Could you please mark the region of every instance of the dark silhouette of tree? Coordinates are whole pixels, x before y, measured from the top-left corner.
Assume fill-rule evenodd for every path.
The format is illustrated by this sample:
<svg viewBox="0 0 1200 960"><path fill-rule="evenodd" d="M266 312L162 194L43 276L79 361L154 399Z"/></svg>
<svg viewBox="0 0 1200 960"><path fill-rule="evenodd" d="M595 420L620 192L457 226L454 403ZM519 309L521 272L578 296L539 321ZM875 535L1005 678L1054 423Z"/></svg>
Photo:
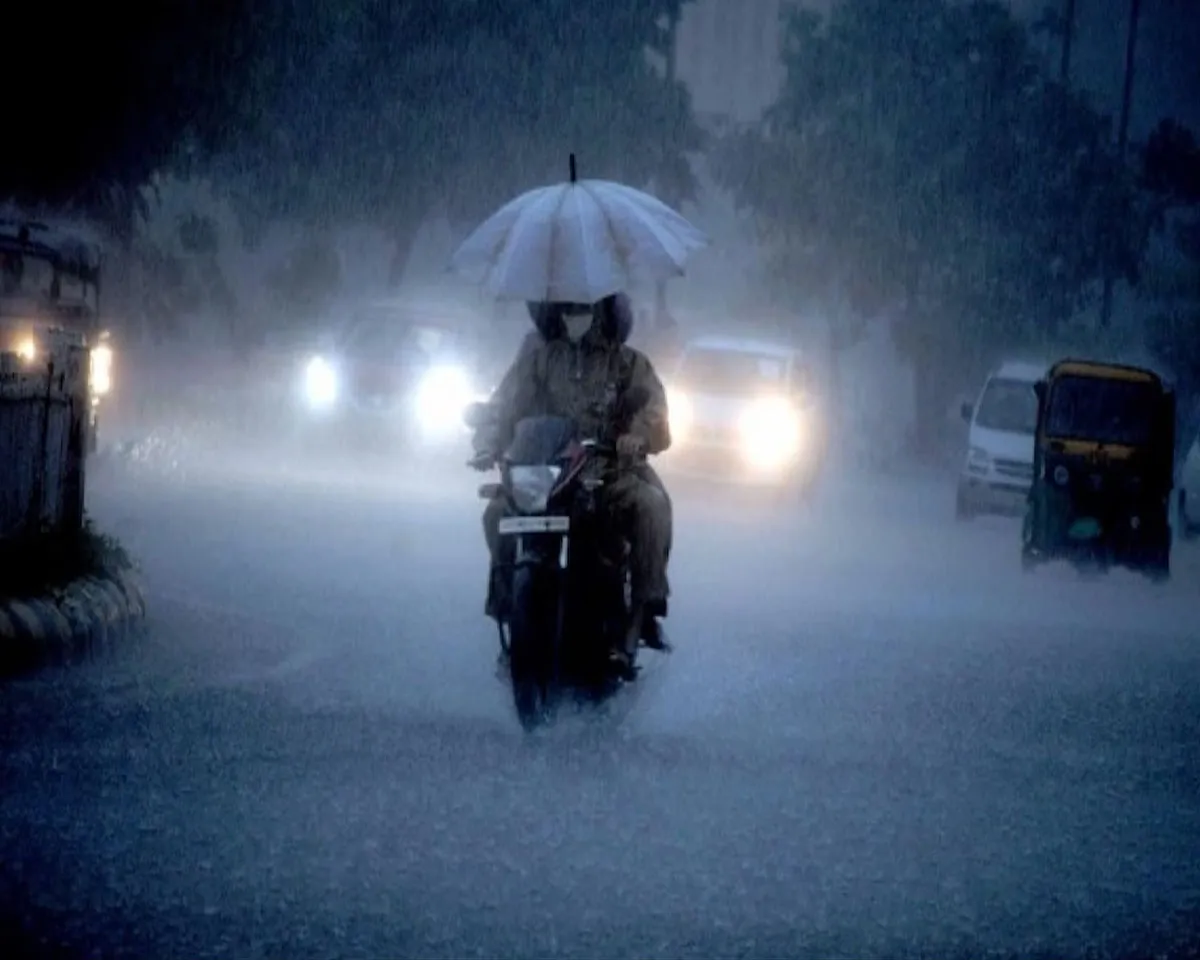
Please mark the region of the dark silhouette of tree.
<svg viewBox="0 0 1200 960"><path fill-rule="evenodd" d="M1191 409L1200 388L1200 143L1191 131L1171 119L1162 121L1153 131L1141 151L1142 179L1151 199L1162 249L1152 272L1147 279L1146 292L1158 308L1147 322L1147 339L1151 348L1167 361L1178 378L1184 415L1192 422L1181 441L1189 441L1199 424L1194 418L1200 411Z"/></svg>
<svg viewBox="0 0 1200 960"><path fill-rule="evenodd" d="M142 211L140 190L156 171L172 164L183 139L191 134L212 147L227 144L237 131L226 123L222 106L225 78L238 66L236 37L246 5L245 0L145 0L136 4L72 4L53 2L15 5L4 13L5 64L4 145L0 152L0 197L33 208L47 206L92 216L128 240Z"/></svg>
<svg viewBox="0 0 1200 960"><path fill-rule="evenodd" d="M668 82L648 63L644 50L662 42L661 20L688 0L612 0L602 5L543 0L486 4L461 0L145 0L137 4L22 5L15 16L6 11L5 37L30 37L30 43L6 47L6 73L21 78L5 109L5 129L22 131L0 154L0 197L76 210L101 218L128 238L139 215L142 189L156 172L208 173L231 186L247 218L292 217L315 224L355 221L381 225L393 232L403 259L420 219L435 206L464 221L481 215L523 187L564 175L567 153L578 153L584 174L663 184L683 198L695 188L683 153L701 145L683 85Z"/></svg>
<svg viewBox="0 0 1200 960"><path fill-rule="evenodd" d="M353 220L386 226L397 242L397 267L401 267L422 217L435 208L464 224L482 216L522 189L565 176L568 153L579 154L583 175L613 177L642 185L654 179L686 198L695 189L684 153L702 145L685 89L655 73L644 52L661 39L657 18L682 5L679 0L651 4L630 0L584 5L558 0L481 4L465 0L347 0L337 5L318 0L260 0L252 17L248 76L239 82L246 99L234 112L244 133L233 150L214 143L205 151L224 178L241 185L242 207L260 217L293 216L319 223Z"/></svg>
<svg viewBox="0 0 1200 960"><path fill-rule="evenodd" d="M841 0L825 19L804 11L789 12L783 53L787 71L786 88L761 129L735 136L717 152L717 175L757 215L765 236L777 251L779 271L799 294L820 302L849 304L851 316L895 315L899 342L917 366L919 448L931 453L953 387L940 371L998 346L1043 340L1092 296L1106 257L1133 276L1148 227L1137 213L1135 188L1110 146L1107 125L1087 104L1047 74L1021 23L1000 3L938 0Z"/></svg>

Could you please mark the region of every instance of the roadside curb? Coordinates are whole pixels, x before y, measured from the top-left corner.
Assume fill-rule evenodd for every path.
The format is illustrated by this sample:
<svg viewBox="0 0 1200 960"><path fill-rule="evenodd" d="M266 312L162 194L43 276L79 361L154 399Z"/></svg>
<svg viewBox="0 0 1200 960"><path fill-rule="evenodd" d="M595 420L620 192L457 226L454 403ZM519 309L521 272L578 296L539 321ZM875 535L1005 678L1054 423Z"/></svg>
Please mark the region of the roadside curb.
<svg viewBox="0 0 1200 960"><path fill-rule="evenodd" d="M126 568L101 577L84 577L44 596L22 600L0 601L0 676L11 677L43 666L66 663L109 651L130 633L145 615L146 609L144 590L134 570Z"/></svg>

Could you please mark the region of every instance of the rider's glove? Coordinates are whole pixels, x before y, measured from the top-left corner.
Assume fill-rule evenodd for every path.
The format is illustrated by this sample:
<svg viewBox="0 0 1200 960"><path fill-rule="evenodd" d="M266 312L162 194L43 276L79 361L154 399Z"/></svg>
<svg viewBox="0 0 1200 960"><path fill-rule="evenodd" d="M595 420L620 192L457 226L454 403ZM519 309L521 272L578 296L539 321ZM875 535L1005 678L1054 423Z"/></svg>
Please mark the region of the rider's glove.
<svg viewBox="0 0 1200 960"><path fill-rule="evenodd" d="M487 451L477 451L467 465L471 468L481 472L485 472L493 468L497 461L495 455Z"/></svg>

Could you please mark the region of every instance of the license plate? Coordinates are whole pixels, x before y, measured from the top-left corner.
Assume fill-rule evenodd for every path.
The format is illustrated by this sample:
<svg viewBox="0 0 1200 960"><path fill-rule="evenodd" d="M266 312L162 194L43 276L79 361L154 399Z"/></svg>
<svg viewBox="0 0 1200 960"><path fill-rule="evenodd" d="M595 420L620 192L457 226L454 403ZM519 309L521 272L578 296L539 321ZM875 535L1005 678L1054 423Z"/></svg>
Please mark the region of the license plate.
<svg viewBox="0 0 1200 960"><path fill-rule="evenodd" d="M522 516L520 517L507 517L500 520L499 533L503 535L509 535L539 533L566 533L570 527L570 519L566 516Z"/></svg>

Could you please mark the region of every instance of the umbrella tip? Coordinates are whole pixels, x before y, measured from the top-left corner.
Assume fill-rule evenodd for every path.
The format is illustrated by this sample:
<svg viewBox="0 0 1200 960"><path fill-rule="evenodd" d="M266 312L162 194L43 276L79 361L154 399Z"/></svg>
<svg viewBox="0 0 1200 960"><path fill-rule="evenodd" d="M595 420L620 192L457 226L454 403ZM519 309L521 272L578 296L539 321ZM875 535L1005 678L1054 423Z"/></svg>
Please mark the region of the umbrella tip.
<svg viewBox="0 0 1200 960"><path fill-rule="evenodd" d="M576 157L573 152L569 154L569 174L570 182L573 183L577 182L577 172Z"/></svg>

